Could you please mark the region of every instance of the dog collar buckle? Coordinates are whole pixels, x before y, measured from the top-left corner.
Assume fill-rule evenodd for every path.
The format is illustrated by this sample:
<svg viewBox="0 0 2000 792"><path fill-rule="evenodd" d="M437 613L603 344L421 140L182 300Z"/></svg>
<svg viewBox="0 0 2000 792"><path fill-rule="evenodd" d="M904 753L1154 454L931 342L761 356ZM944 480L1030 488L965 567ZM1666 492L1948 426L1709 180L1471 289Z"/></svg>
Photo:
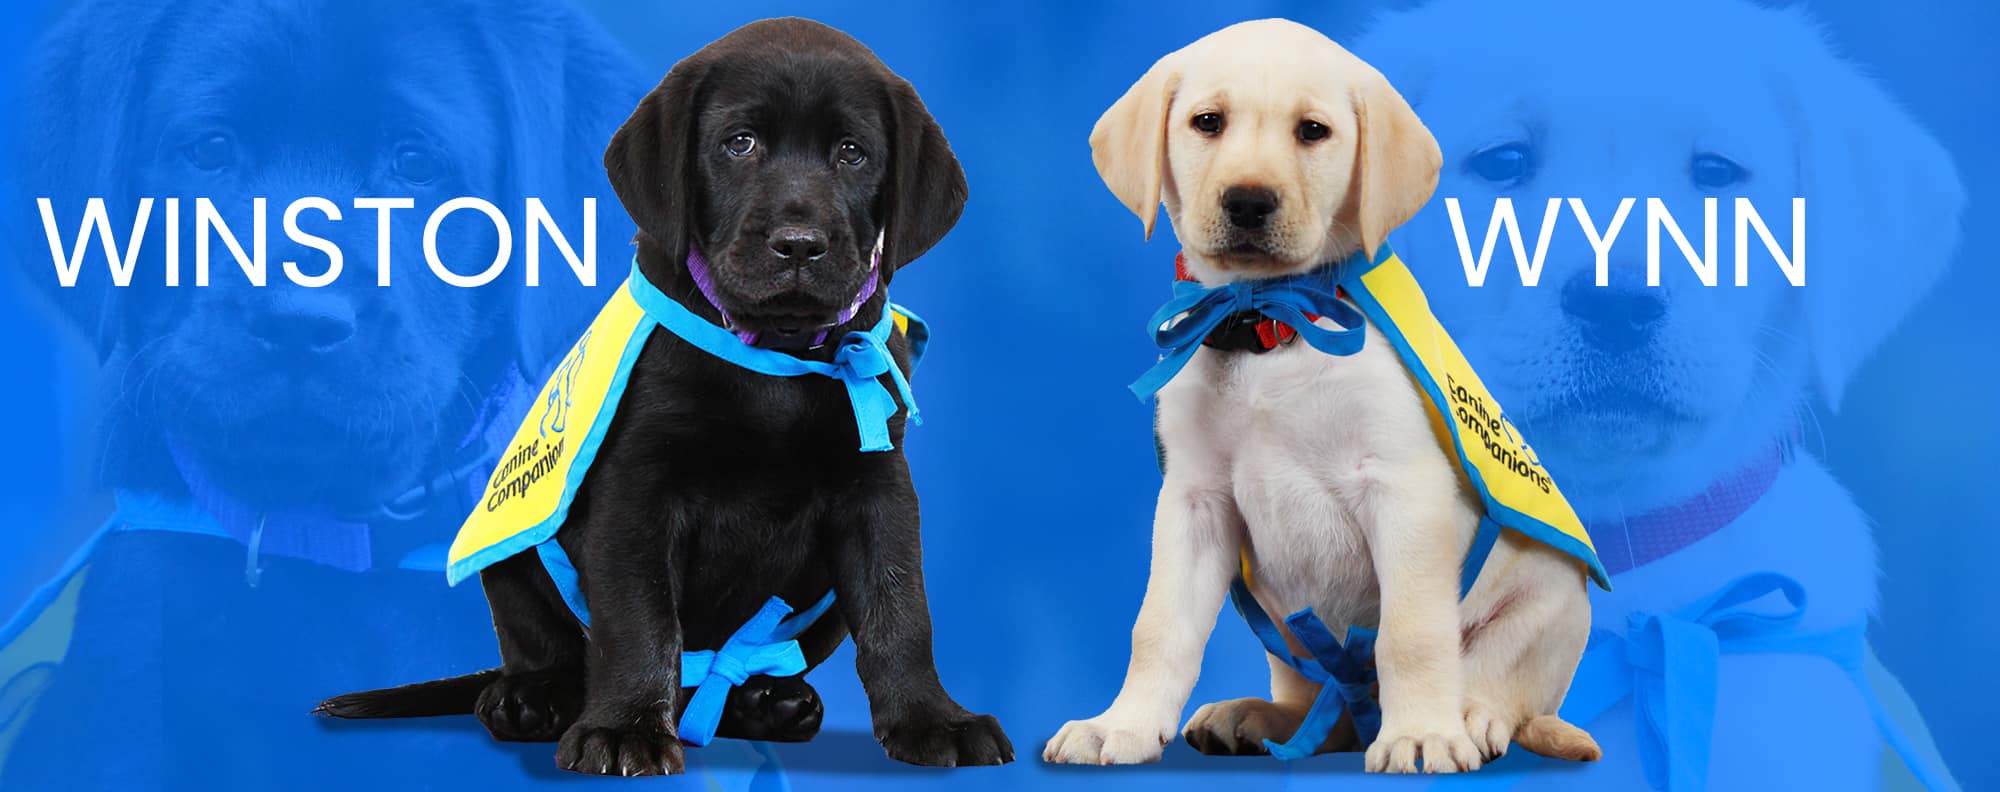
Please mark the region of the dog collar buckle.
<svg viewBox="0 0 2000 792"><path fill-rule="evenodd" d="M1248 351L1258 355L1289 344L1297 338L1297 333L1291 328L1254 310L1233 313L1202 341L1205 346L1224 351Z"/></svg>

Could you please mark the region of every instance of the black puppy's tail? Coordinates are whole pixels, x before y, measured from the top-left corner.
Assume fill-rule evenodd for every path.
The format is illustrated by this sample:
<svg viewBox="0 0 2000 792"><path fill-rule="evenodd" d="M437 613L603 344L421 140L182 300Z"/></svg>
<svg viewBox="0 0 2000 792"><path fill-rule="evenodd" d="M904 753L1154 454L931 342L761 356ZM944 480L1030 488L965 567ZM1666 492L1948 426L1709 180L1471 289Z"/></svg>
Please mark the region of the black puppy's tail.
<svg viewBox="0 0 2000 792"><path fill-rule="evenodd" d="M397 718L471 714L482 691L501 675L501 669L496 668L459 676L389 688L344 694L323 701L311 712L315 715L348 719Z"/></svg>

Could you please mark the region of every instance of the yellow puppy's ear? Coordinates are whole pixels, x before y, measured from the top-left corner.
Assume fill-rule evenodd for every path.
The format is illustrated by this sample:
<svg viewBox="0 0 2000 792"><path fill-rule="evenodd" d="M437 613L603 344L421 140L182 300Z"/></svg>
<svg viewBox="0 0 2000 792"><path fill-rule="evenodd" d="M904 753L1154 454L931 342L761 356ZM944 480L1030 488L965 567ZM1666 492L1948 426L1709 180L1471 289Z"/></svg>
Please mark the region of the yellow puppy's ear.
<svg viewBox="0 0 2000 792"><path fill-rule="evenodd" d="M1147 238L1151 237L1161 200L1162 179L1167 166L1166 157L1167 113L1181 80L1181 74L1173 56L1169 55L1157 62L1116 102L1097 121L1090 136L1094 163L1102 179L1115 196L1142 220Z"/></svg>
<svg viewBox="0 0 2000 792"><path fill-rule="evenodd" d="M1359 132L1355 156L1356 218L1364 250L1372 258L1390 232L1414 216L1429 199L1437 186L1442 159L1438 144L1405 99L1379 73L1372 72L1372 79L1363 79L1356 88L1353 102Z"/></svg>
<svg viewBox="0 0 2000 792"><path fill-rule="evenodd" d="M1804 287L1797 290L1805 317L1818 390L1829 408L1837 411L1850 381L1866 359L1944 274L1958 247L1966 193L1953 157L1883 86L1829 49L1816 24L1800 12L1787 30L1804 41L1784 50L1787 83L1780 88L1780 100L1799 145L1799 195L1807 201L1806 247L1811 253ZM1752 239L1752 261L1764 254ZM1782 216L1789 216L1789 207L1773 207ZM1772 272L1752 270L1753 279Z"/></svg>

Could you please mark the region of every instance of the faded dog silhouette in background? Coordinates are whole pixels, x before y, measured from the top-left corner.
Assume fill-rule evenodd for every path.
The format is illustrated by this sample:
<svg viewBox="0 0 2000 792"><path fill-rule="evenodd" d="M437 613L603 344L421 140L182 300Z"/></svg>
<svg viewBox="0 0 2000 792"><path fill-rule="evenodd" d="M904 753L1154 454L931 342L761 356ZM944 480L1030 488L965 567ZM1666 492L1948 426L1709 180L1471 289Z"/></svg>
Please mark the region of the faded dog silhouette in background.
<svg viewBox="0 0 2000 792"><path fill-rule="evenodd" d="M1802 440L1818 432L1815 407L1834 408L1862 360L1943 272L1957 247L1963 192L1950 155L1859 66L1840 58L1807 13L1726 0L1616 4L1548 0L1527 6L1446 0L1381 18L1356 46L1405 93L1439 141L1446 161L1436 199L1395 237L1439 311L1588 523L1616 590L1594 596L1596 680L1588 656L1563 712L1603 741L1601 765L1520 779L1520 786L1710 788L1855 788L1911 773L1889 746L1900 740L1926 782L1950 784L1899 687L1875 662L1863 639L1877 595L1869 520ZM1557 217L1538 285L1525 288L1503 234L1482 288L1469 288L1444 198L1460 198L1471 253L1477 257L1496 198L1512 198L1531 257L1549 198L1581 198L1601 234L1623 197L1638 197L1608 257L1608 285L1596 285L1595 256L1566 201ZM1807 198L1808 286L1793 288L1752 231L1748 287L1735 287L1733 198L1749 197L1783 249L1792 247L1791 197ZM1718 286L1703 286L1663 231L1659 287L1646 285L1646 196L1661 197L1699 255L1703 242L1702 197L1717 197ZM1745 630L1739 612L1766 614L1773 622ZM1679 636L1721 636L1717 653ZM1682 704L1713 698L1713 715ZM1726 590L1757 599L1710 601ZM1700 681L1713 662L1712 692Z"/></svg>
<svg viewBox="0 0 2000 792"><path fill-rule="evenodd" d="M619 282L631 232L598 166L603 145L646 84L607 35L560 0L512 3L315 0L275 4L220 0L166 4L100 0L73 4L45 30L29 58L13 161L20 207L51 197L67 247L88 197L104 197L119 241L127 244L139 197L180 197L181 287L164 286L165 218L157 202L131 287L112 289L96 239L76 288L59 288L39 233L15 234L22 275L95 342L103 361L99 482L118 502L107 527L7 626L0 669L35 668L8 689L0 782L11 788L312 785L300 772L349 751L400 779L423 778L441 735L369 737L327 729L303 713L328 692L473 662L490 646L478 591L442 587L442 553L492 465L491 431L510 432L541 374ZM506 210L515 240L507 272L485 288L452 288L427 271L421 248L425 218L446 198L479 195ZM539 197L579 252L583 197L600 199L597 287L581 287L545 234L540 287L524 289L525 197ZM268 287L253 288L219 239L211 243L210 286L192 285L196 196L210 198L246 252L252 244L252 197L269 198ZM293 244L282 231L283 208L298 196L328 196L342 211L338 222L307 212L300 227L334 241L346 255L342 277L322 289L292 285L279 262L323 273L327 256ZM476 211L445 220L437 239L441 259L467 273L493 260L497 235ZM391 221L392 287L376 284L377 213L352 207L353 197L414 197Z"/></svg>

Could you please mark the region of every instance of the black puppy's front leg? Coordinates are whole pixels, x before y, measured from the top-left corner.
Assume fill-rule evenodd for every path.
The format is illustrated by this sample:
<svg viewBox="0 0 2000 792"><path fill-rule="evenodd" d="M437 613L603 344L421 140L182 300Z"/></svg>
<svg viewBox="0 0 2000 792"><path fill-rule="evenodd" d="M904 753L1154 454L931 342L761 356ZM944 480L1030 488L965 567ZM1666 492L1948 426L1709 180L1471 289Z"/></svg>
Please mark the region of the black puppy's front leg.
<svg viewBox="0 0 2000 792"><path fill-rule="evenodd" d="M857 652L856 669L870 700L874 732L891 758L918 765L943 766L997 765L1013 761L1013 747L993 716L968 713L942 687L934 661L932 625L923 581L917 500L901 452L889 452L868 457L875 467L834 511L827 540L835 547L837 601L852 630Z"/></svg>
<svg viewBox="0 0 2000 792"><path fill-rule="evenodd" d="M585 773L627 776L673 774L683 771L685 759L676 728L682 642L677 607L679 579L672 566L679 533L657 507L640 499L653 495L655 487L641 485L637 470L616 464L615 458L582 494L593 498L585 514L583 541L565 544L566 551L579 560L579 575L591 616L590 649L587 655L584 710L560 739L557 760L561 768Z"/></svg>

